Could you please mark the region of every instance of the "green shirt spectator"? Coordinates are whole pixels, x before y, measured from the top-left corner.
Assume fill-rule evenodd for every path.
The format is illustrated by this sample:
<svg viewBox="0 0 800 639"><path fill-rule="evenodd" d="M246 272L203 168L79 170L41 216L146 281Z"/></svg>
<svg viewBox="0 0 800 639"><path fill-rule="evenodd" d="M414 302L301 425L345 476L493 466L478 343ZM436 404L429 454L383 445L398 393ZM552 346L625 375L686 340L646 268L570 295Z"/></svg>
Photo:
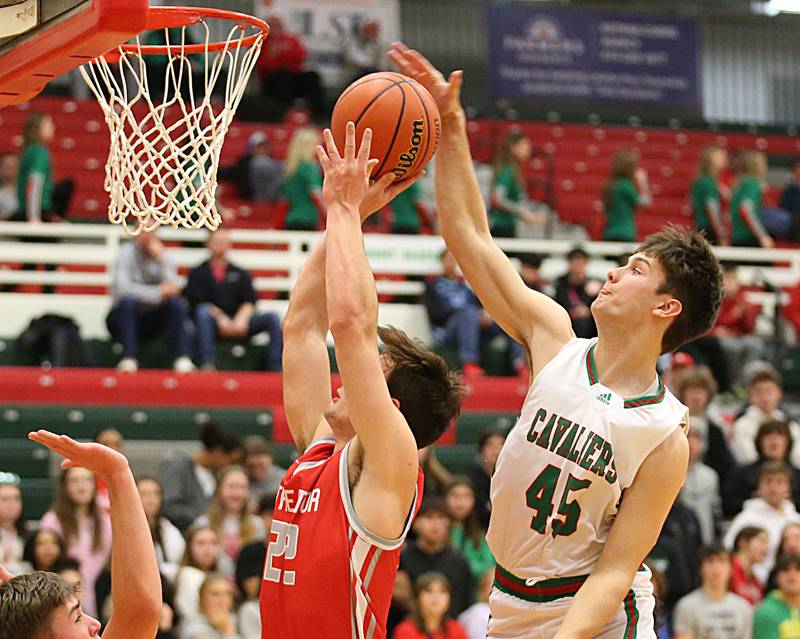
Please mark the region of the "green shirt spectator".
<svg viewBox="0 0 800 639"><path fill-rule="evenodd" d="M421 224L420 213L418 209L421 194L421 190L418 183L414 183L407 189L396 196L389 204L392 212L392 233L407 234L419 234L421 230Z"/></svg>
<svg viewBox="0 0 800 639"><path fill-rule="evenodd" d="M18 200L20 204L20 210L17 219L27 219L31 221L41 221L43 212L49 212L52 208L53 174L50 153L45 145L37 142L24 147L20 161L18 180Z"/></svg>
<svg viewBox="0 0 800 639"><path fill-rule="evenodd" d="M788 604L779 590L773 590L755 609L753 624L753 637L759 639L800 639L800 611Z"/></svg>
<svg viewBox="0 0 800 639"><path fill-rule="evenodd" d="M712 176L708 174L702 174L693 182L691 192L691 202L693 211L695 228L713 232L717 237L716 229L720 214L720 193L716 179ZM713 222L712 217L716 219Z"/></svg>
<svg viewBox="0 0 800 639"><path fill-rule="evenodd" d="M486 571L494 568L496 564L495 560L487 543L485 537L481 536L480 543L476 546L470 537L466 536L464 526L458 522L453 522L451 529L451 546L465 558L477 584Z"/></svg>
<svg viewBox="0 0 800 639"><path fill-rule="evenodd" d="M639 193L633 180L625 177L615 179L611 187L610 194L611 198L609 204L606 208L606 223L603 234L603 239L609 241L636 241L636 228L634 216L635 210L640 203Z"/></svg>
<svg viewBox="0 0 800 639"><path fill-rule="evenodd" d="M740 179L733 191L730 209L732 233L732 244L738 246L759 246L759 236L766 233L761 225L760 216L763 204L762 186L758 178L746 176Z"/></svg>
<svg viewBox="0 0 800 639"><path fill-rule="evenodd" d="M318 166L311 162L302 162L294 173L286 178L283 184L283 194L289 204L289 208L286 219L286 228L298 230L315 230L319 225L319 210L314 200L313 194L322 188L322 176Z"/></svg>
<svg viewBox="0 0 800 639"><path fill-rule="evenodd" d="M519 179L517 168L513 165L508 165L499 170L494 179L493 190L502 189L504 200L513 205L523 204L527 198L525 186ZM492 234L499 237L511 237L515 235L517 215L510 211L499 207L496 204L490 208L489 221Z"/></svg>

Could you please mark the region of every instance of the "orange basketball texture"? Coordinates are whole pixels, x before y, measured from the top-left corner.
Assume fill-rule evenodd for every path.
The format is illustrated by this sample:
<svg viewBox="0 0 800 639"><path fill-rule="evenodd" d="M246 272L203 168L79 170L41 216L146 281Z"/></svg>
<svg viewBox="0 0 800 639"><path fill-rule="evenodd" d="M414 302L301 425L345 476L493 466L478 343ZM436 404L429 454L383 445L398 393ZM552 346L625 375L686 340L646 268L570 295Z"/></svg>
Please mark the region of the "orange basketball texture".
<svg viewBox="0 0 800 639"><path fill-rule="evenodd" d="M373 133L370 157L381 160L373 170L371 177L376 178L393 171L399 180L415 176L428 162L438 147L441 128L440 116L435 101L427 90L419 83L407 76L392 72L378 72L366 76L351 84L342 94L335 105L332 116L331 129L337 148L343 153L346 125L349 120L356 124L356 140L359 145L365 129L371 128Z"/></svg>

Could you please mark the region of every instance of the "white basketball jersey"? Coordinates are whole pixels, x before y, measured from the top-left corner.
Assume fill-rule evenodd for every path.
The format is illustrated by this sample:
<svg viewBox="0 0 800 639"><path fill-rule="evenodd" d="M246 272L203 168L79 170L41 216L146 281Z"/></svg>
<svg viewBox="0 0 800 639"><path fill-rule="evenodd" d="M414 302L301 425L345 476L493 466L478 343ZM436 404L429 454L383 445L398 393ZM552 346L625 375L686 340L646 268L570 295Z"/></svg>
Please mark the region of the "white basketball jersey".
<svg viewBox="0 0 800 639"><path fill-rule="evenodd" d="M618 509L622 492L631 485L642 462L667 436L687 422L687 410L657 378L645 394L635 398L624 399L598 382L594 356L595 340L571 339L540 372L529 390L519 418L504 444L491 484L492 513L487 539L496 560L503 569L528 582L566 576L589 575L598 559Z"/></svg>

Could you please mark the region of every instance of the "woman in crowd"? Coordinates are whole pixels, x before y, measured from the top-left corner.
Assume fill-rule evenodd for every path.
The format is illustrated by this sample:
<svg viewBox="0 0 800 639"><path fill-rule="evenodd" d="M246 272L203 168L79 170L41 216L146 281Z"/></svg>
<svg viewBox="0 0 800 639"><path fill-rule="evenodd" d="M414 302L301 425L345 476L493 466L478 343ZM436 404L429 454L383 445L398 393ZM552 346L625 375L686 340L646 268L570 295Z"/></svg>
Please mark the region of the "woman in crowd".
<svg viewBox="0 0 800 639"><path fill-rule="evenodd" d="M215 574L210 574L205 579L199 589L199 609L198 614L184 619L180 634L180 639L239 639L234 612L234 597L233 586L225 577Z"/></svg>
<svg viewBox="0 0 800 639"><path fill-rule="evenodd" d="M538 219L535 213L529 208L527 190L523 172L523 166L531 160L532 146L530 139L520 131L510 131L506 136L495 159L489 218L491 233L494 237L515 237L518 219L533 225Z"/></svg>
<svg viewBox="0 0 800 639"><path fill-rule="evenodd" d="M743 160L743 171L733 191L730 206L731 230L731 243L735 246L744 246L770 248L774 247L774 242L763 226L761 220L763 201L764 180L766 175L767 164L765 154L758 152L752 151L745 154Z"/></svg>
<svg viewBox="0 0 800 639"><path fill-rule="evenodd" d="M603 233L603 240L632 242L636 240L635 209L640 206L649 206L652 202L646 171L638 166L639 158L638 152L631 150L621 150L614 153L610 178L602 192L602 199L605 211L606 221Z"/></svg>
<svg viewBox="0 0 800 639"><path fill-rule="evenodd" d="M781 539L775 554L775 563L785 555L793 555L800 554L800 523L790 523L785 526L782 532ZM765 592L769 592L777 587L775 570L773 569L767 580Z"/></svg>
<svg viewBox="0 0 800 639"><path fill-rule="evenodd" d="M82 607L88 615L96 617L99 613L95 596L95 582L105 566L111 550L111 525L108 513L99 507L96 500L96 487L94 474L83 468L67 468L62 471L57 494L50 510L42 517L41 526L53 530L63 537L67 555L80 563L80 571L83 587L81 597Z"/></svg>
<svg viewBox="0 0 800 639"><path fill-rule="evenodd" d="M55 568L64 555L64 547L62 538L58 533L48 528L40 527L37 531L31 534L26 541L22 560L35 571L55 572Z"/></svg>
<svg viewBox="0 0 800 639"><path fill-rule="evenodd" d="M753 606L757 605L764 597L764 585L752 572L753 565L760 563L766 557L769 547L769 535L764 529L752 526L748 526L742 529L734 539L733 552L731 558L732 573L729 587L730 591L744 598Z"/></svg>
<svg viewBox="0 0 800 639"><path fill-rule="evenodd" d="M475 508L476 502L475 491L471 482L468 477L457 477L450 485L447 490L446 499L448 509L451 519L451 547L463 555L469 566L476 584L485 572L494 568L495 562L485 538L485 531L480 526Z"/></svg>
<svg viewBox="0 0 800 639"><path fill-rule="evenodd" d="M691 201L696 229L704 231L710 242L725 246L730 244L729 233L723 220L719 182L722 171L726 168L728 160L727 151L718 145L710 145L703 150L700 157L698 175L691 187Z"/></svg>
<svg viewBox="0 0 800 639"><path fill-rule="evenodd" d="M180 531L168 520L161 516L162 492L159 482L154 478L145 476L137 479L136 483L151 533L161 574L171 583L174 583L185 549L186 543Z"/></svg>
<svg viewBox="0 0 800 639"><path fill-rule="evenodd" d="M286 230L318 230L325 209L322 197L322 175L316 157L316 148L320 141L319 131L311 128L300 128L294 134L289 144L284 169L283 195L289 206L285 224Z"/></svg>
<svg viewBox="0 0 800 639"><path fill-rule="evenodd" d="M217 570L218 558L220 551L218 536L214 529L209 526L194 526L187 531L186 538L186 549L179 568L175 584L175 611L184 619L195 618L199 610L199 590L206 577Z"/></svg>
<svg viewBox="0 0 800 639"><path fill-rule="evenodd" d="M19 574L23 569L24 540L26 533L26 525L22 513L22 499L19 484L19 478L16 474L0 472L0 565L2 565L13 574Z"/></svg>
<svg viewBox="0 0 800 639"><path fill-rule="evenodd" d="M242 546L257 539L264 539L265 533L263 520L249 512L250 495L248 478L243 468L237 465L232 465L223 470L219 476L212 503L207 512L196 521L195 525L209 525L217 534L222 550L231 561L220 567L220 571L227 576L234 576L228 569L233 567L236 558Z"/></svg>
<svg viewBox="0 0 800 639"><path fill-rule="evenodd" d="M410 618L397 626L392 639L468 639L465 630L457 621L448 618L448 612L450 604L450 585L446 577L440 573L432 572L426 572L419 576L414 584L415 599Z"/></svg>

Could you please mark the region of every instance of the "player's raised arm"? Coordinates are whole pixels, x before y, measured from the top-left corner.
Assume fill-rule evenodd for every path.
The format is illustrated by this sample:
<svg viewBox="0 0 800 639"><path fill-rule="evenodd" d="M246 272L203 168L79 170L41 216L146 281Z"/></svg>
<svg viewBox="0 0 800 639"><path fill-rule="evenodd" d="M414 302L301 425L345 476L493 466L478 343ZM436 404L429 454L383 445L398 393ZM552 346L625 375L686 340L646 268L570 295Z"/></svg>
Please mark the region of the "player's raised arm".
<svg viewBox="0 0 800 639"><path fill-rule="evenodd" d="M535 346L532 350L534 375L549 360L572 335L571 325L566 311L548 297L527 288L506 256L495 244L490 233L485 207L473 167L466 131L466 118L460 103L461 71L452 72L448 80L420 54L396 42L388 55L403 73L410 76L425 86L437 101L442 122L442 134L436 157L436 199L442 234L466 278L490 314L511 337L530 346L535 339Z"/></svg>
<svg viewBox="0 0 800 639"><path fill-rule="evenodd" d="M368 185L368 175L377 160L369 160L371 130L366 130L357 155L354 124L348 123L343 158L339 155L330 131L325 131L327 153L319 146L318 153L325 175L323 192L328 208L328 241L326 265L326 282L329 322L334 339L337 359L350 421L363 451L362 483L369 476L369 484L380 491L384 516L365 522L373 532L391 539L399 536L414 496L418 467L416 441L407 423L390 396L377 346L378 302L374 279L364 248L359 215L359 206Z"/></svg>
<svg viewBox="0 0 800 639"><path fill-rule="evenodd" d="M153 639L158 629L162 608L161 582L153 542L137 488L126 458L119 453L103 445L94 443L86 444L77 442L66 435L58 436L43 429L29 434L30 439L44 445L67 459L61 464L63 468L83 467L99 475L108 486L112 529L111 577L113 613L102 639Z"/></svg>

